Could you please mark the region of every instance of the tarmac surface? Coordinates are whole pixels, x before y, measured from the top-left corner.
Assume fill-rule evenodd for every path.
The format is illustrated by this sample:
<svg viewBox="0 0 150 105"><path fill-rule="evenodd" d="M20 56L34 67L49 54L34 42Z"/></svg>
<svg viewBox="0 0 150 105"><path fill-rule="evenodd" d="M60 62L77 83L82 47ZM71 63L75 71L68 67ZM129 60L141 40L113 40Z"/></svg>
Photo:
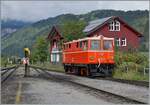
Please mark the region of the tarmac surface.
<svg viewBox="0 0 150 105"><path fill-rule="evenodd" d="M49 78L44 78L41 74L36 71L32 69L30 69L31 71L30 77L24 77L24 69L23 67L19 67L13 75L13 76L8 79L1 87L1 104L110 104L110 102L108 102L95 96L90 94L86 91L84 91L78 87L75 87L71 85L57 81L54 80Z"/></svg>

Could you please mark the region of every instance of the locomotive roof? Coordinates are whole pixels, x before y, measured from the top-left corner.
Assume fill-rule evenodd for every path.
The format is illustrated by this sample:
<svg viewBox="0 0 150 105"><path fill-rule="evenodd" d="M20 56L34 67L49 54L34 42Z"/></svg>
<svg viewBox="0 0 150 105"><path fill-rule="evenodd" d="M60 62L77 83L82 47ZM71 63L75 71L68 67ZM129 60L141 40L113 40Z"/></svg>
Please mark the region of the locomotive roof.
<svg viewBox="0 0 150 105"><path fill-rule="evenodd" d="M114 40L114 38L103 37L105 36L102 35L98 35L100 36L88 37L76 40L70 41L63 44L66 44L76 42L89 40L97 40L101 38L102 37L104 38L102 39L109 40Z"/></svg>

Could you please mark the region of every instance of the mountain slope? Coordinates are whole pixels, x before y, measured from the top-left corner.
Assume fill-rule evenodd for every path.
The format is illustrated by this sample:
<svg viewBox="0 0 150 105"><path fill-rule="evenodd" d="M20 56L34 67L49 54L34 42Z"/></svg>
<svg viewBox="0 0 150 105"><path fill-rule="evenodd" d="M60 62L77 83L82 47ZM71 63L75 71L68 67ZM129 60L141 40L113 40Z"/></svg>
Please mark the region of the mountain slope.
<svg viewBox="0 0 150 105"><path fill-rule="evenodd" d="M28 25L32 23L31 22L27 22L15 20L7 19L6 20L2 20L1 23L1 37L6 37L10 35L12 34L10 33L12 33L23 27Z"/></svg>
<svg viewBox="0 0 150 105"><path fill-rule="evenodd" d="M148 38L148 29L146 25L148 21L148 15L149 11L129 11L125 12L125 11L105 10L95 10L97 11L93 11L86 14L78 15L68 14L64 14L51 18L39 21L30 25L26 27L24 27L15 32L10 35L10 37L4 38L2 38L2 54L5 55L16 55L23 56L23 47L26 46L32 48L33 45L35 41L38 36L42 36L46 37L48 34L53 24L62 24L63 22L71 20L72 21L77 20L75 21L81 20L85 20L83 21L88 22L95 19L102 18L110 16L119 16L123 18L128 24L132 26L139 31L139 32L144 33L145 38Z"/></svg>

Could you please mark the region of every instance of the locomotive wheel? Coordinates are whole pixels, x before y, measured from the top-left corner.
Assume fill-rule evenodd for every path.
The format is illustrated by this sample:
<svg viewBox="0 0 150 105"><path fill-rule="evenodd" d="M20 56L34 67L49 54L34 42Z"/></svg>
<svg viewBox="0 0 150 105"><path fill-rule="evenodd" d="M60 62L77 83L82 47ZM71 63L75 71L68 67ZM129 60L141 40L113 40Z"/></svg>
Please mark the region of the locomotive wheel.
<svg viewBox="0 0 150 105"><path fill-rule="evenodd" d="M69 72L68 71L68 67L64 65L65 73Z"/></svg>
<svg viewBox="0 0 150 105"><path fill-rule="evenodd" d="M72 73L72 67L70 65L68 72L68 73Z"/></svg>
<svg viewBox="0 0 150 105"><path fill-rule="evenodd" d="M65 73L69 74L70 72L71 74L72 70L70 66L65 66Z"/></svg>
<svg viewBox="0 0 150 105"><path fill-rule="evenodd" d="M82 77L83 75L83 71L81 67L80 74Z"/></svg>
<svg viewBox="0 0 150 105"><path fill-rule="evenodd" d="M88 72L87 68L81 68L80 72L81 76L88 76Z"/></svg>
<svg viewBox="0 0 150 105"><path fill-rule="evenodd" d="M75 72L76 75L80 75L80 72L79 67L76 67Z"/></svg>
<svg viewBox="0 0 150 105"><path fill-rule="evenodd" d="M109 71L109 77L112 77L113 76L113 72L111 68Z"/></svg>

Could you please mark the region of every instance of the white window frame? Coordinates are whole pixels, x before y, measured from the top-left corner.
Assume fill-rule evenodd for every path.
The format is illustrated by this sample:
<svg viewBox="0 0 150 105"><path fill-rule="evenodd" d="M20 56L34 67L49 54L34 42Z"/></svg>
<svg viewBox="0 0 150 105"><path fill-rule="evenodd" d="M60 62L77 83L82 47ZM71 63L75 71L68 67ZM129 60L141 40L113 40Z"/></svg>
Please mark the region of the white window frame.
<svg viewBox="0 0 150 105"><path fill-rule="evenodd" d="M109 24L109 31L114 31L114 21L110 21L112 22Z"/></svg>
<svg viewBox="0 0 150 105"><path fill-rule="evenodd" d="M116 38L116 46L120 46L120 44L121 46L120 41L121 43L120 38Z"/></svg>
<svg viewBox="0 0 150 105"><path fill-rule="evenodd" d="M109 25L109 31L120 31L120 22L116 20L112 21L111 21ZM115 28L116 28L116 29L115 30Z"/></svg>
<svg viewBox="0 0 150 105"><path fill-rule="evenodd" d="M127 46L127 39L126 38L122 38L122 46Z"/></svg>
<svg viewBox="0 0 150 105"><path fill-rule="evenodd" d="M120 31L120 22L116 20L116 22L115 20L116 24L114 24L114 30L116 31ZM116 28L116 29L115 30L115 28ZM117 30L117 28L118 28L118 29Z"/></svg>

